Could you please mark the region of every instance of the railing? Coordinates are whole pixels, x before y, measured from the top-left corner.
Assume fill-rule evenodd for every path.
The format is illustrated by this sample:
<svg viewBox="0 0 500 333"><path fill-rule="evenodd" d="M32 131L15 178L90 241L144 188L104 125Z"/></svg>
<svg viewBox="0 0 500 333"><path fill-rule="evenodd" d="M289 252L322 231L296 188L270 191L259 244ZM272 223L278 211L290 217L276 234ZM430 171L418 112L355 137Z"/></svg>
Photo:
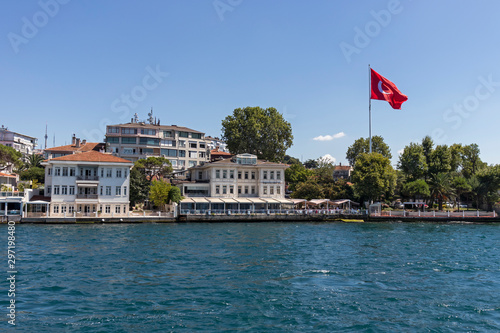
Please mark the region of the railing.
<svg viewBox="0 0 500 333"><path fill-rule="evenodd" d="M0 197L24 197L24 192L17 192L7 191L3 191L1 192L0 193Z"/></svg>
<svg viewBox="0 0 500 333"><path fill-rule="evenodd" d="M97 199L98 197L98 195L96 194L77 194L76 197L78 199Z"/></svg>
<svg viewBox="0 0 500 333"><path fill-rule="evenodd" d="M380 213L370 215L375 216L401 217L428 217L451 218L479 217L496 217L496 212L478 211L480 210L472 211L465 211L467 210L459 211L412 211L404 210L402 211L383 211Z"/></svg>
<svg viewBox="0 0 500 333"><path fill-rule="evenodd" d="M201 209L197 210L189 209L181 209L180 213L184 215L278 215L276 214L285 215L326 215L330 216L351 215L366 215L366 210L356 210L352 209L350 210L328 209L320 209L316 210L310 209L305 210L287 209L252 210L250 209L242 210L233 210L229 209L223 210L215 210Z"/></svg>
<svg viewBox="0 0 500 333"><path fill-rule="evenodd" d="M99 176L90 176L87 175L83 176L76 176L76 180L86 180L97 181L99 180Z"/></svg>

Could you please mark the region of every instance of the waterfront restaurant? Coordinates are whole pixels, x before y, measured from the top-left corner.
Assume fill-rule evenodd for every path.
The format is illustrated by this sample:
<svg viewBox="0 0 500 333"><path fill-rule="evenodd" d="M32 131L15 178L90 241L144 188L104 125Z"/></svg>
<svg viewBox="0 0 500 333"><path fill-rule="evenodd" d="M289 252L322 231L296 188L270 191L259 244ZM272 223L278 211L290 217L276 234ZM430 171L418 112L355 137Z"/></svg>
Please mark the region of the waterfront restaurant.
<svg viewBox="0 0 500 333"><path fill-rule="evenodd" d="M293 201L285 198L285 170L288 166L286 164L270 162L258 159L254 154L239 154L230 159L218 160L188 169L188 182L181 184L181 191L184 198L179 204L181 214L195 214L218 213L228 214L237 213L264 213L291 210L294 206Z"/></svg>

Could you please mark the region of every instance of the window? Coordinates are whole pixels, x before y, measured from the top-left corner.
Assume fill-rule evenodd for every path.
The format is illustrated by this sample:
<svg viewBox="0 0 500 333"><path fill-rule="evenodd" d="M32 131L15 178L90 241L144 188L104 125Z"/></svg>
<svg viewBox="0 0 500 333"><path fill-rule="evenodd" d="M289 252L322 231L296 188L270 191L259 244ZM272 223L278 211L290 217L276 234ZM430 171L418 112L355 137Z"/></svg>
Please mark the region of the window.
<svg viewBox="0 0 500 333"><path fill-rule="evenodd" d="M198 173L198 178L199 180L203 179L203 173L204 172L200 171Z"/></svg>
<svg viewBox="0 0 500 333"><path fill-rule="evenodd" d="M119 137L107 137L106 140L107 143L114 144L119 144Z"/></svg>
<svg viewBox="0 0 500 333"><path fill-rule="evenodd" d="M196 149L197 147L197 143L195 142L191 142L190 140L189 144L189 148L193 148Z"/></svg>
<svg viewBox="0 0 500 333"><path fill-rule="evenodd" d="M188 132L186 132L180 131L179 133L179 137L185 137L185 138L189 137Z"/></svg>
<svg viewBox="0 0 500 333"><path fill-rule="evenodd" d="M263 179L265 179L266 181L267 177L267 171L263 171Z"/></svg>
<svg viewBox="0 0 500 333"><path fill-rule="evenodd" d="M116 186L115 192L116 196L121 196L121 186Z"/></svg>
<svg viewBox="0 0 500 333"><path fill-rule="evenodd" d="M70 214L74 213L74 206L70 205L68 210Z"/></svg>
<svg viewBox="0 0 500 333"><path fill-rule="evenodd" d="M117 168L116 171L116 178L121 178L122 174L122 170L119 168Z"/></svg>
<svg viewBox="0 0 500 333"><path fill-rule="evenodd" d="M234 194L234 187L232 184L229 188L229 192L230 194Z"/></svg>
<svg viewBox="0 0 500 333"><path fill-rule="evenodd" d="M110 212L110 205L106 205L105 208L105 213L109 214Z"/></svg>
<svg viewBox="0 0 500 333"><path fill-rule="evenodd" d="M134 148L123 148L122 152L123 152L124 155L135 155L136 153L136 149Z"/></svg>
<svg viewBox="0 0 500 333"><path fill-rule="evenodd" d="M238 194L241 194L242 192L242 186L238 186Z"/></svg>
<svg viewBox="0 0 500 333"><path fill-rule="evenodd" d="M59 195L60 191L59 193L59 185L54 185L54 195Z"/></svg>
<svg viewBox="0 0 500 333"><path fill-rule="evenodd" d="M194 167L198 164L197 163L196 161L189 161L189 167Z"/></svg>
<svg viewBox="0 0 500 333"><path fill-rule="evenodd" d="M185 157L186 155L186 151L184 150L179 150L178 152L178 156L181 157Z"/></svg>
<svg viewBox="0 0 500 333"><path fill-rule="evenodd" d="M173 132L171 131L163 131L163 137L165 138L170 137L174 137Z"/></svg>
<svg viewBox="0 0 500 333"><path fill-rule="evenodd" d="M276 178L277 180L281 180L281 172L280 171L276 171Z"/></svg>
<svg viewBox="0 0 500 333"><path fill-rule="evenodd" d="M156 135L156 130L154 129L141 129L141 134L146 135Z"/></svg>
<svg viewBox="0 0 500 333"><path fill-rule="evenodd" d="M201 139L201 133L191 133L191 137L197 139Z"/></svg>
<svg viewBox="0 0 500 333"><path fill-rule="evenodd" d="M217 185L215 187L215 192L216 194L220 194L220 187L221 186Z"/></svg>
<svg viewBox="0 0 500 333"><path fill-rule="evenodd" d="M53 213L58 214L59 212L59 205L54 205L53 208Z"/></svg>
<svg viewBox="0 0 500 333"><path fill-rule="evenodd" d="M111 195L111 186L106 186L106 195L109 196Z"/></svg>
<svg viewBox="0 0 500 333"><path fill-rule="evenodd" d="M48 168L47 171L47 175L50 176L51 176L52 172L52 168Z"/></svg>
<svg viewBox="0 0 500 333"><path fill-rule="evenodd" d="M116 207L115 205L115 212L116 214L120 214L121 208L121 207L117 205Z"/></svg>
<svg viewBox="0 0 500 333"><path fill-rule="evenodd" d="M223 194L227 194L227 187L225 184L222 188L222 192Z"/></svg>
<svg viewBox="0 0 500 333"><path fill-rule="evenodd" d="M204 152L199 152L199 157L201 158L205 158L206 157L206 153Z"/></svg>
<svg viewBox="0 0 500 333"><path fill-rule="evenodd" d="M274 180L274 171L270 171L270 179L273 180Z"/></svg>
<svg viewBox="0 0 500 333"><path fill-rule="evenodd" d="M139 151L141 151L141 154L154 154L154 149L152 148L143 148Z"/></svg>
<svg viewBox="0 0 500 333"><path fill-rule="evenodd" d="M161 140L161 145L163 146L174 147L176 146L176 142L172 140Z"/></svg>
<svg viewBox="0 0 500 333"><path fill-rule="evenodd" d="M122 134L137 134L137 129L133 128L122 128L121 130Z"/></svg>
<svg viewBox="0 0 500 333"><path fill-rule="evenodd" d="M206 144L204 142L200 142L199 144L199 148L201 149L205 149L206 148Z"/></svg>
<svg viewBox="0 0 500 333"><path fill-rule="evenodd" d="M177 150L173 149L161 149L161 155L163 155L171 157L176 157L177 155Z"/></svg>
<svg viewBox="0 0 500 333"><path fill-rule="evenodd" d="M249 172L247 171L245 171L245 179L249 179Z"/></svg>
<svg viewBox="0 0 500 333"><path fill-rule="evenodd" d="M62 176L63 176L67 177L68 175L68 167L63 167L62 170Z"/></svg>
<svg viewBox="0 0 500 333"><path fill-rule="evenodd" d="M242 171L238 171L238 179L241 179L242 177Z"/></svg>
<svg viewBox="0 0 500 333"><path fill-rule="evenodd" d="M215 171L215 178L218 178L216 179L220 178L220 171L221 170L217 169Z"/></svg>
<svg viewBox="0 0 500 333"><path fill-rule="evenodd" d="M264 186L263 189L263 194L266 195L267 195L267 186Z"/></svg>
<svg viewBox="0 0 500 333"><path fill-rule="evenodd" d="M171 160L173 159L169 160L171 164L173 167L177 167L177 160Z"/></svg>
<svg viewBox="0 0 500 333"><path fill-rule="evenodd" d="M104 178L104 168L101 168L101 178Z"/></svg>
<svg viewBox="0 0 500 333"><path fill-rule="evenodd" d="M185 161L183 160L179 160L178 163L179 168L180 167L184 167L185 165Z"/></svg>
<svg viewBox="0 0 500 333"><path fill-rule="evenodd" d="M154 138L141 137L139 141L140 144L142 145L159 146L160 142L160 139Z"/></svg>
<svg viewBox="0 0 500 333"><path fill-rule="evenodd" d="M223 170L222 173L222 177L223 179L227 179L227 170Z"/></svg>
<svg viewBox="0 0 500 333"><path fill-rule="evenodd" d="M251 189L251 194L255 194L255 186L252 186Z"/></svg>
<svg viewBox="0 0 500 333"><path fill-rule="evenodd" d="M69 195L75 195L75 186L69 186Z"/></svg>
<svg viewBox="0 0 500 333"><path fill-rule="evenodd" d="M100 194L102 197L103 193L103 186L100 186Z"/></svg>
<svg viewBox="0 0 500 333"><path fill-rule="evenodd" d="M50 197L51 193L51 186L47 186L47 195L49 195Z"/></svg>
<svg viewBox="0 0 500 333"><path fill-rule="evenodd" d="M274 186L270 186L270 195L274 195Z"/></svg>
<svg viewBox="0 0 500 333"><path fill-rule="evenodd" d="M127 178L128 174L128 169L126 168L124 168L123 171L124 178Z"/></svg>
<svg viewBox="0 0 500 333"><path fill-rule="evenodd" d="M281 188L282 187L278 186L276 188L276 194L279 195L281 194Z"/></svg>
<svg viewBox="0 0 500 333"><path fill-rule="evenodd" d="M70 168L69 176L72 177L74 177L76 174L76 168L72 167L73 168Z"/></svg>
<svg viewBox="0 0 500 333"><path fill-rule="evenodd" d="M106 171L106 176L107 178L111 178L112 176L112 170L111 168L107 168Z"/></svg>
<svg viewBox="0 0 500 333"><path fill-rule="evenodd" d="M127 186L124 186L123 189L123 196L127 196Z"/></svg>
<svg viewBox="0 0 500 333"><path fill-rule="evenodd" d="M108 127L108 133L119 133L119 127Z"/></svg>
<svg viewBox="0 0 500 333"><path fill-rule="evenodd" d="M55 171L54 174L54 176L61 176L61 169L60 167L56 167L54 171Z"/></svg>
<svg viewBox="0 0 500 333"><path fill-rule="evenodd" d="M245 194L248 194L249 192L249 187L247 186L245 186Z"/></svg>
<svg viewBox="0 0 500 333"><path fill-rule="evenodd" d="M61 194L63 195L67 195L68 193L68 186L64 185L62 186L61 187Z"/></svg>
<svg viewBox="0 0 500 333"><path fill-rule="evenodd" d="M198 155L196 151L189 151L189 158L198 158Z"/></svg>
<svg viewBox="0 0 500 333"><path fill-rule="evenodd" d="M61 213L64 213L62 214L66 213L67 209L67 206L66 205L62 205L61 208Z"/></svg>
<svg viewBox="0 0 500 333"><path fill-rule="evenodd" d="M123 137L121 138L122 144L137 144L137 139L134 137Z"/></svg>
<svg viewBox="0 0 500 333"><path fill-rule="evenodd" d="M256 173L257 172L253 171L251 173L251 179L254 180L256 179Z"/></svg>
<svg viewBox="0 0 500 333"><path fill-rule="evenodd" d="M185 141L183 140L179 140L179 147L181 148L185 148L186 146Z"/></svg>

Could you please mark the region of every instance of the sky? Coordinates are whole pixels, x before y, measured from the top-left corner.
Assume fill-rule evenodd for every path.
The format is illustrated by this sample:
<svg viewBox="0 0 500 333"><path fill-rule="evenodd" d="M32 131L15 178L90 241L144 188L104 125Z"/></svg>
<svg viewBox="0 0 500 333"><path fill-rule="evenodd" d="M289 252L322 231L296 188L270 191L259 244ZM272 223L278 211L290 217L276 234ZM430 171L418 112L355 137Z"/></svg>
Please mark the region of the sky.
<svg viewBox="0 0 500 333"><path fill-rule="evenodd" d="M382 136L391 149L394 165L403 147L430 135L436 144L478 143L482 160L490 164L499 164L500 84L500 1L402 1L209 0L89 1L65 0L1 1L0 40L0 88L3 93L0 99L0 123L11 130L38 138L40 149L44 146L45 127L48 127L48 147L69 144L73 133L89 141L102 141L106 124L128 123L135 113L144 120L151 109L162 124L185 126L213 136L221 136L221 121L237 108L249 106L274 107L291 123L295 143L286 153L303 161L328 156L338 163L346 164L346 150L355 140L369 135L369 66L394 83L409 99L396 111L385 101L372 100L372 134Z"/></svg>

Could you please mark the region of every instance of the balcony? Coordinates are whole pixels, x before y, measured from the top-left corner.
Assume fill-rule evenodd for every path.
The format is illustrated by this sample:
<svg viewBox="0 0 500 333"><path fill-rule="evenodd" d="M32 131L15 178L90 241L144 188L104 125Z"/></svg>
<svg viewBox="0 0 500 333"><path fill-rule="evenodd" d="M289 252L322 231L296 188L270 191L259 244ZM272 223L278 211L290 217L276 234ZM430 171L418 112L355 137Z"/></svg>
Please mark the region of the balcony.
<svg viewBox="0 0 500 333"><path fill-rule="evenodd" d="M99 176L92 176L86 175L84 176L76 176L76 180L79 181L99 181Z"/></svg>
<svg viewBox="0 0 500 333"><path fill-rule="evenodd" d="M91 199L95 200L98 199L98 195L96 194L77 194L76 197L78 199Z"/></svg>

